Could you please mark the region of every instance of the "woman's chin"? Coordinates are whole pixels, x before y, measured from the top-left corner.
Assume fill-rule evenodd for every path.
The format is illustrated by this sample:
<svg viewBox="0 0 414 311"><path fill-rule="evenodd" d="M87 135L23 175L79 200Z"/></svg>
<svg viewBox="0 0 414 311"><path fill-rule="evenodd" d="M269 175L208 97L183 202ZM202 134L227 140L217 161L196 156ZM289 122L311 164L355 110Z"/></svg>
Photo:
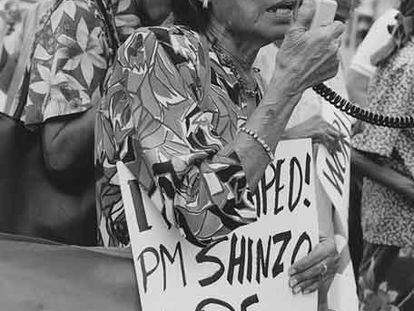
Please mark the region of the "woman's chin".
<svg viewBox="0 0 414 311"><path fill-rule="evenodd" d="M274 31L267 31L265 35L264 36L267 40L269 43L277 41L282 41L285 37L285 36L288 31L290 27L290 25L285 25L287 26L278 26L278 29Z"/></svg>

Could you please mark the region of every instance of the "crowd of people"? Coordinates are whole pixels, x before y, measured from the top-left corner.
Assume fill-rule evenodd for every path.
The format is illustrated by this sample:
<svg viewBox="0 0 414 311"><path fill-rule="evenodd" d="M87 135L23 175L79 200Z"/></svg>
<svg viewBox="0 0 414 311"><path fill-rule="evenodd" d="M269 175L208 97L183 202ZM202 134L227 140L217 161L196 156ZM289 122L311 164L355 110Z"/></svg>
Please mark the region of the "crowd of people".
<svg viewBox="0 0 414 311"><path fill-rule="evenodd" d="M348 91L349 98L374 112L394 116L414 115L414 1L402 0L398 8L389 12L372 27L349 69L344 70L339 52L346 23L357 3L352 0L339 0L336 20L332 24L310 30L315 7L314 0L37 0L2 0L0 12L0 232L49 240L70 245L126 248L130 242L116 164L122 161L134 175L141 191L160 204L165 220L182 229L189 241L202 247L237 228L254 222L257 216L252 199L280 140L311 138L314 145L322 144L332 154L339 149L345 135L317 114L319 107L308 90L321 82L334 79ZM361 311L414 310L414 129L394 129L356 122L353 127L352 148L353 180L356 185L351 192L349 241L355 272ZM332 205L319 207L320 242L309 255L291 266L290 283L293 292L306 294L319 290L320 310L325 310L326 285L337 272L341 260L335 243Z"/></svg>

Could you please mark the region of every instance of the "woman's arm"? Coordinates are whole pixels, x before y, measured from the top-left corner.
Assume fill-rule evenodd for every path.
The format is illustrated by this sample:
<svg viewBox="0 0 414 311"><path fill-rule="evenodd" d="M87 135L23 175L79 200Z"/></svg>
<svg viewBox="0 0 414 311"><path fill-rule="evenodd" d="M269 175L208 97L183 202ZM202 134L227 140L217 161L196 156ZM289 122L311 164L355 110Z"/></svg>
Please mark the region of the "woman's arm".
<svg viewBox="0 0 414 311"><path fill-rule="evenodd" d="M42 135L42 141L45 164L49 170L56 173L60 176L71 179L79 174L86 174L85 169L90 173L93 169L94 132L96 109L96 105L85 112L78 114L48 120L43 126Z"/></svg>
<svg viewBox="0 0 414 311"><path fill-rule="evenodd" d="M361 173L374 181L395 191L407 197L410 201L414 202L414 180L402 175L394 170L388 167L379 165L374 162L367 157L361 152L353 148L351 158L354 165L359 169Z"/></svg>
<svg viewBox="0 0 414 311"><path fill-rule="evenodd" d="M254 130L274 151L278 143L282 138L287 124L293 111L305 90L310 87L335 76L337 72L339 63L337 55L339 47L339 38L344 30L343 23L337 22L313 32L307 30L313 18L314 6L313 1L305 1L299 10L295 23L286 35L283 43L277 55L275 70L267 91L262 102L247 122L245 127ZM257 142L244 134L240 134L223 152L234 149L240 157L245 171L250 188L254 190L263 174L269 160L260 148L257 148Z"/></svg>
<svg viewBox="0 0 414 311"><path fill-rule="evenodd" d="M308 138L312 138L312 142L317 144L321 144L325 146L330 153L334 153L336 151L340 149L340 143L346 136L343 134L330 124L323 119L320 115L316 115L295 126L285 130L282 136L283 140L295 139Z"/></svg>
<svg viewBox="0 0 414 311"><path fill-rule="evenodd" d="M42 123L42 143L45 165L52 173L54 177L65 180L69 180L87 174L93 175L94 126L95 122L96 105L101 96L101 87L104 81L109 62L110 54L105 37L105 32L102 26L103 20L99 18L97 7L91 4L86 7L81 6L77 1L64 1L52 14L50 21L45 25L43 31L50 31L56 38L53 44L46 40L38 40L31 63L32 71L28 97L33 101L31 108L36 111L28 114L27 123Z"/></svg>

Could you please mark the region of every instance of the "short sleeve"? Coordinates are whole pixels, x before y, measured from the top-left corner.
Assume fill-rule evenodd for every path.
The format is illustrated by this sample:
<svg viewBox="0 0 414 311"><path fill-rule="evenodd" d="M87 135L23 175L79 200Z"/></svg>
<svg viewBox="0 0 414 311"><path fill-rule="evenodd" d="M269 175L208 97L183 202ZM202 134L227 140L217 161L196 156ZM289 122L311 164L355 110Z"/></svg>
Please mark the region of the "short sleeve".
<svg viewBox="0 0 414 311"><path fill-rule="evenodd" d="M379 68L378 72L374 78L369 89L368 104L367 110L386 116L396 117L399 116L411 116L413 112L412 103L414 99L414 59L413 55L414 47L414 42L411 41L385 64ZM356 149L386 157L390 157L394 150L406 152L401 149L402 139L406 140L403 144L406 146L410 139L413 146L413 139L412 130L404 130L393 128L375 126L370 124L365 124L363 132L356 135L353 139L353 145Z"/></svg>
<svg viewBox="0 0 414 311"><path fill-rule="evenodd" d="M25 108L23 119L27 125L45 122L47 119L84 112L97 103L101 96L101 90L105 75L110 62L111 52L106 35L103 17L93 2L82 0L64 1L53 12L36 36L31 63L27 102Z"/></svg>

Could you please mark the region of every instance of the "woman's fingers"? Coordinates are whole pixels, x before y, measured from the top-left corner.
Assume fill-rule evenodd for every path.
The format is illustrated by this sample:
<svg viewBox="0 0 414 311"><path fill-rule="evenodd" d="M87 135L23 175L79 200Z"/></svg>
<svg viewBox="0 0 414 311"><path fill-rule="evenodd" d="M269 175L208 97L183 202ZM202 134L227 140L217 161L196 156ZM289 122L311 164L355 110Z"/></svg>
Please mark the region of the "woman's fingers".
<svg viewBox="0 0 414 311"><path fill-rule="evenodd" d="M315 13L316 7L316 5L315 0L303 0L302 4L299 8L297 14L295 22L295 26L302 27L306 28L304 29L309 29L309 28L311 24Z"/></svg>
<svg viewBox="0 0 414 311"><path fill-rule="evenodd" d="M318 132L316 132L313 136L314 142L322 143L324 146L330 150L334 151L339 150L341 146L341 142L345 137L345 135L343 134L331 125L325 121L320 121L319 125L318 126Z"/></svg>
<svg viewBox="0 0 414 311"><path fill-rule="evenodd" d="M345 135L338 131L332 128L329 128L326 133L329 137L329 138L335 145L339 146L341 141L341 140L345 138Z"/></svg>
<svg viewBox="0 0 414 311"><path fill-rule="evenodd" d="M299 273L304 271L321 262L328 257L337 257L337 252L336 248L335 243L332 239L327 239L317 245L311 253L307 256L298 261L291 266L289 270L289 275L292 277Z"/></svg>
<svg viewBox="0 0 414 311"><path fill-rule="evenodd" d="M318 289L318 288L322 282L320 277L315 278L310 280L307 280L296 286L292 288L292 290L293 294L297 294L301 293L306 294L313 292L308 290L310 289L308 288L314 288Z"/></svg>
<svg viewBox="0 0 414 311"><path fill-rule="evenodd" d="M323 29L326 33L331 39L339 39L339 37L343 34L345 30L345 24L339 21L334 21L333 23L322 27Z"/></svg>
<svg viewBox="0 0 414 311"><path fill-rule="evenodd" d="M323 284L323 280L317 280L315 281L314 281L310 284L302 289L303 294L309 294L314 292L319 289L319 287Z"/></svg>
<svg viewBox="0 0 414 311"><path fill-rule="evenodd" d="M338 265L339 260L338 256L333 255L329 257L305 271L301 272L290 278L289 285L292 289L292 293L296 294L301 292L307 294L312 292L319 288L326 280L331 279L336 273Z"/></svg>
<svg viewBox="0 0 414 311"><path fill-rule="evenodd" d="M341 132L331 125L324 120L318 117L319 118L310 119L311 124L311 128L313 128L314 132L311 136L313 140L313 143L318 143L323 144L327 148L330 153L334 153L341 150L342 145L345 141L346 135ZM311 132L308 129L307 133Z"/></svg>
<svg viewBox="0 0 414 311"><path fill-rule="evenodd" d="M325 133L332 137L333 139L337 139L338 140L344 138L345 136L344 134L330 124L324 121L324 129L323 127L324 133Z"/></svg>
<svg viewBox="0 0 414 311"><path fill-rule="evenodd" d="M325 267L321 273L321 274L314 276L313 278L307 279L298 284L294 287L292 288L292 292L295 294L299 293L308 294L313 292L320 288L326 281L333 278L336 273L337 267L337 261L334 259L330 259L332 260L326 261L326 269L325 271Z"/></svg>
<svg viewBox="0 0 414 311"><path fill-rule="evenodd" d="M307 270L308 269L316 264L320 262L325 258L327 257L331 250L327 250L323 243L319 243L315 248L309 255L305 257L293 264L289 270L289 275L293 277L297 274Z"/></svg>
<svg viewBox="0 0 414 311"><path fill-rule="evenodd" d="M314 12L314 0L305 0L299 9L296 21L287 33L276 58L276 66L275 75L273 81L283 81L287 83L282 86L286 88L286 92L296 94L333 77L337 74L339 66L338 50L341 42L339 38L345 29L344 24L340 22L335 22L327 26L315 28L309 31L309 25L312 20Z"/></svg>
<svg viewBox="0 0 414 311"><path fill-rule="evenodd" d="M328 267L327 261L323 261L309 268L308 269L297 274L291 278L289 284L290 282L291 287L299 287L304 288L302 283L310 281L314 279L319 279L327 273L329 268Z"/></svg>

